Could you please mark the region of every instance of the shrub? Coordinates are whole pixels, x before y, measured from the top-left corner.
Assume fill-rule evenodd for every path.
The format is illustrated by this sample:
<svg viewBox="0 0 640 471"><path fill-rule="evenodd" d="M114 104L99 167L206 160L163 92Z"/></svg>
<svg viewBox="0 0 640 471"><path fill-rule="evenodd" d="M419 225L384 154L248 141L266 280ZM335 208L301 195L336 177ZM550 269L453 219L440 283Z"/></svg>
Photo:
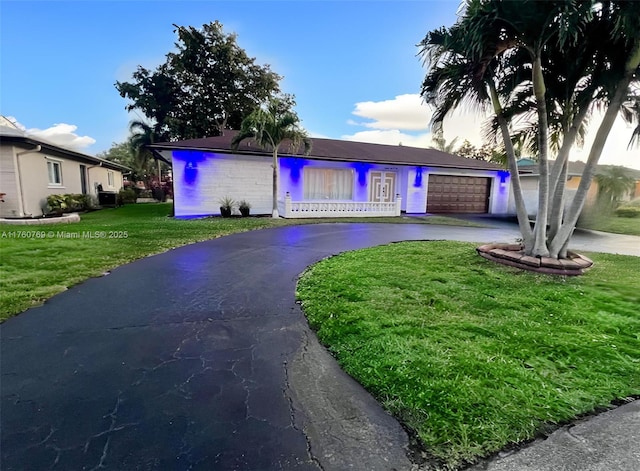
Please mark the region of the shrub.
<svg viewBox="0 0 640 471"><path fill-rule="evenodd" d="M242 216L249 216L250 212L251 204L245 200L241 200L238 204L238 208Z"/></svg>
<svg viewBox="0 0 640 471"><path fill-rule="evenodd" d="M50 211L59 214L85 210L91 207L86 204L92 200L87 200L88 195L78 194L56 194L47 196L47 205Z"/></svg>
<svg viewBox="0 0 640 471"><path fill-rule="evenodd" d="M166 195L164 190L160 187L154 187L152 190L153 198L158 201L161 202L165 202L166 200Z"/></svg>
<svg viewBox="0 0 640 471"><path fill-rule="evenodd" d="M117 198L117 204L120 206L126 204L131 204L136 203L137 198L137 194L133 189L129 188L125 189L124 188L119 191Z"/></svg>
<svg viewBox="0 0 640 471"><path fill-rule="evenodd" d="M615 214L619 217L623 217L632 218L640 217L640 207L634 206L630 206L626 205L620 207L615 210Z"/></svg>
<svg viewBox="0 0 640 471"><path fill-rule="evenodd" d="M82 197L83 208L86 210L94 209L98 207L98 201L96 196L95 195L87 194L83 194Z"/></svg>

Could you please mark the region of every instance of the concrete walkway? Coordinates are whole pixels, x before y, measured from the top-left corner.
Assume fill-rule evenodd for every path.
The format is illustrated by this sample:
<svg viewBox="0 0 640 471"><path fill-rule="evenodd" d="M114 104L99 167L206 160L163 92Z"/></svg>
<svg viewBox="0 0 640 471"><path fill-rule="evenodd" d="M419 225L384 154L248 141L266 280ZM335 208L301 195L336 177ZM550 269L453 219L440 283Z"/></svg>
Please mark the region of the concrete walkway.
<svg viewBox="0 0 640 471"><path fill-rule="evenodd" d="M230 470L393 470L413 470L407 434L359 385L339 369L332 357L318 344L294 298L296 278L308 265L335 253L402 240L458 240L478 242L510 242L519 235L513 227L482 229L421 225L333 224L289 227L250 232L183 247L115 269L109 276L91 279L0 325L1 347L1 470L85 469ZM586 250L618 250L616 240L576 236L576 247ZM640 255L638 243L631 247Z"/></svg>

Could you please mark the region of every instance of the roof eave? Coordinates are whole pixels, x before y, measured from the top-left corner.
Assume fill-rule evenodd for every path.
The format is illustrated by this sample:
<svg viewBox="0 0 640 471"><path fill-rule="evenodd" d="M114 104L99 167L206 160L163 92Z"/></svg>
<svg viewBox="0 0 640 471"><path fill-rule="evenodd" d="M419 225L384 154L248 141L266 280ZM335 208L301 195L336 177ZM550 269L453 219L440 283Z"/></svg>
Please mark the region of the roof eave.
<svg viewBox="0 0 640 471"><path fill-rule="evenodd" d="M298 154L280 153L280 157L289 157L308 158L326 161L359 162L371 163L385 165L398 165L445 168L455 168L469 170L500 171L500 168L486 168L453 164L429 163L414 161L408 161L404 162L376 160L364 158L334 157ZM271 157L271 152L260 150L255 151L222 149L199 147L187 147L164 145L148 145L149 148L161 150L178 150L204 152L211 153L260 156Z"/></svg>
<svg viewBox="0 0 640 471"><path fill-rule="evenodd" d="M59 157L72 157L74 160L92 164L102 165L104 167L120 171L131 171L130 168L120 164L96 157L81 153L68 149L43 141L27 136L2 136L2 141L7 142L25 143L34 146L40 146L47 153L56 155Z"/></svg>

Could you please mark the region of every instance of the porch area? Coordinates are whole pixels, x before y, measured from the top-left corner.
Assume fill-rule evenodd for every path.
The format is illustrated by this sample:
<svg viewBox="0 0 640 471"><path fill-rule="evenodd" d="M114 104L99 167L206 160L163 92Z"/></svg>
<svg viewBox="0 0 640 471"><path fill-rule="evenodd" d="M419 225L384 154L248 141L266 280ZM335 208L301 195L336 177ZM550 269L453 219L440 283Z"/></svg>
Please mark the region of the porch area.
<svg viewBox="0 0 640 471"><path fill-rule="evenodd" d="M397 194L394 202L375 202L371 201L365 202L349 201L345 202L335 201L292 201L290 194L288 192L285 197L283 211L279 212L281 216L287 218L322 218L359 217L392 217L401 215L401 208L402 198Z"/></svg>

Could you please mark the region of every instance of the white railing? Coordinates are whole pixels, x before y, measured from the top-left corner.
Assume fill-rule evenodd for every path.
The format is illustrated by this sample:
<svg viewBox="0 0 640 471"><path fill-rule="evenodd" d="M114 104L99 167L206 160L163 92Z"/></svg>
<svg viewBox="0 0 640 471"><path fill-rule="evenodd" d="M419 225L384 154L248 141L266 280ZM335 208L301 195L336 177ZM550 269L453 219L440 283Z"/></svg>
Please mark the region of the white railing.
<svg viewBox="0 0 640 471"><path fill-rule="evenodd" d="M379 217L400 216L401 212L401 197L396 194L396 201L392 202L349 202L327 201L292 201L289 193L287 193L284 203L284 213L281 215L286 218L357 217Z"/></svg>

